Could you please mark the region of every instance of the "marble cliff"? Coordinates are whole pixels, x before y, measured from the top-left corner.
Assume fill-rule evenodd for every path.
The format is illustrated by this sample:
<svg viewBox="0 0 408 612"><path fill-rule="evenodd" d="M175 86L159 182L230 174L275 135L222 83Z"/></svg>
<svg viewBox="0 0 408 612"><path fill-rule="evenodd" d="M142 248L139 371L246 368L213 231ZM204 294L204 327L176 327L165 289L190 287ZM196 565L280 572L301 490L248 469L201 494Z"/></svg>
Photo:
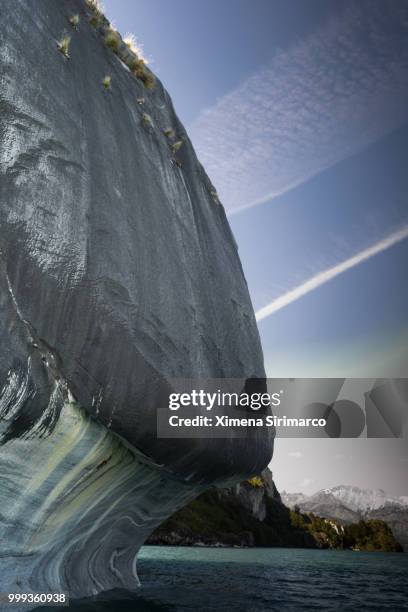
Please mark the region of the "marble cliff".
<svg viewBox="0 0 408 612"><path fill-rule="evenodd" d="M136 557L138 549L156 526L210 485L237 481L260 472L271 458L272 440L255 431L245 438L209 439L159 439L156 434L156 411L171 391L172 378L262 378L265 374L256 323L233 236L215 190L200 163L162 85L120 40L94 5L84 0L1 0L0 43L0 591L67 592L75 598L118 587L137 588Z"/></svg>

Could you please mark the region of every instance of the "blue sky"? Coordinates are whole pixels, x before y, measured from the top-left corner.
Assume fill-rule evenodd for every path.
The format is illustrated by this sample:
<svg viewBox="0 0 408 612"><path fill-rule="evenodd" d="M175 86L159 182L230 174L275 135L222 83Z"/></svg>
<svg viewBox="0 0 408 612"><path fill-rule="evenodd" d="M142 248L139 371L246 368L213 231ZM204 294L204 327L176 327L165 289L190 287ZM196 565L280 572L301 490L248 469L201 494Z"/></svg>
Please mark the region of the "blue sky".
<svg viewBox="0 0 408 612"><path fill-rule="evenodd" d="M308 0L307 7L303 0L284 1L250 0L195 0L104 0L105 12L121 33L132 32L143 45L152 68L170 92L178 114L187 127L198 116L199 112L213 105L222 95L235 87L259 67L269 60L273 51L303 35L316 19L321 19L326 0Z"/></svg>
<svg viewBox="0 0 408 612"><path fill-rule="evenodd" d="M358 2L326 0L172 0L104 0L105 12L122 34L131 31L142 44L152 68L165 85L203 163L220 194L237 241L255 310L260 310L317 275L398 234L399 241L286 305L259 322L268 377L335 376L408 376L408 292L407 273L408 251L408 172L408 3L402 2L362 0ZM298 465L286 466L285 488L307 490L331 485L325 477L296 479ZM407 459L406 445L398 447L393 442L393 492L400 493ZM339 470L339 480L354 477L354 484L364 484L364 473L344 464L344 475L335 459L332 470ZM371 486L380 486L390 478L385 467L369 478ZM274 469L282 469L288 441L279 441L283 449ZM344 455L336 449L332 457Z"/></svg>

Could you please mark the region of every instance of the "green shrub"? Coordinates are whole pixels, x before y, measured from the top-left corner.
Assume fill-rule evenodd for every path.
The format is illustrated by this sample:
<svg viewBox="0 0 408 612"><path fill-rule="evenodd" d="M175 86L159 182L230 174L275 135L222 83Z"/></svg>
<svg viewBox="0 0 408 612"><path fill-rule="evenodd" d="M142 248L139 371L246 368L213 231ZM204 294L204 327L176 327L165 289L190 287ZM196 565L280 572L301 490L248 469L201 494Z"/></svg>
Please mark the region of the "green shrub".
<svg viewBox="0 0 408 612"><path fill-rule="evenodd" d="M220 204L220 200L218 194L216 190L211 190L210 192L210 196L211 194L213 200L216 204Z"/></svg>
<svg viewBox="0 0 408 612"><path fill-rule="evenodd" d="M264 486L264 482L261 476L255 476L247 480L247 482L253 487L258 488L263 488Z"/></svg>
<svg viewBox="0 0 408 612"><path fill-rule="evenodd" d="M123 40L123 41L132 53L136 56L144 59L145 63L147 63L145 59L143 57L143 52L142 47L138 44L134 35L130 34L126 34L126 35Z"/></svg>
<svg viewBox="0 0 408 612"><path fill-rule="evenodd" d="M79 15L77 14L73 15L69 18L69 21L71 25L74 29L77 29L79 22Z"/></svg>
<svg viewBox="0 0 408 612"><path fill-rule="evenodd" d="M92 12L92 14L89 20L90 25L95 28L100 26L102 22L103 15L103 11L102 6L98 0L85 0L87 5Z"/></svg>
<svg viewBox="0 0 408 612"><path fill-rule="evenodd" d="M103 9L101 2L98 0L85 0L85 1L87 5L92 11L102 13Z"/></svg>
<svg viewBox="0 0 408 612"><path fill-rule="evenodd" d="M142 115L142 119L141 120L142 124L146 127L151 127L153 126L153 122L151 116L147 113L145 111Z"/></svg>
<svg viewBox="0 0 408 612"><path fill-rule="evenodd" d="M155 84L155 78L153 74L147 69L145 61L141 58L135 58L130 62L129 67L133 74L142 81L147 89L152 89Z"/></svg>
<svg viewBox="0 0 408 612"><path fill-rule="evenodd" d="M183 145L183 141L182 140L178 140L171 145L171 150L172 148L173 153L177 152L181 147Z"/></svg>
<svg viewBox="0 0 408 612"><path fill-rule="evenodd" d="M118 32L112 29L110 29L105 36L105 42L106 46L112 50L113 52L117 53L119 49L121 40L120 36Z"/></svg>
<svg viewBox="0 0 408 612"><path fill-rule="evenodd" d="M102 83L105 89L111 89L111 84L112 78L110 75L106 75L103 80Z"/></svg>
<svg viewBox="0 0 408 612"><path fill-rule="evenodd" d="M163 130L163 132L165 135L167 137L171 139L171 138L175 138L176 134L174 130L171 128L167 128Z"/></svg>
<svg viewBox="0 0 408 612"><path fill-rule="evenodd" d="M90 25L95 28L99 27L101 23L101 18L95 15L92 15L89 20Z"/></svg>
<svg viewBox="0 0 408 612"><path fill-rule="evenodd" d="M70 37L66 35L57 43L58 49L66 58L69 58L69 48L71 39Z"/></svg>
<svg viewBox="0 0 408 612"><path fill-rule="evenodd" d="M357 548L361 550L400 551L401 547L394 537L391 529L383 520L372 520L364 521L362 520L357 523L345 526L344 533L346 544L349 547Z"/></svg>

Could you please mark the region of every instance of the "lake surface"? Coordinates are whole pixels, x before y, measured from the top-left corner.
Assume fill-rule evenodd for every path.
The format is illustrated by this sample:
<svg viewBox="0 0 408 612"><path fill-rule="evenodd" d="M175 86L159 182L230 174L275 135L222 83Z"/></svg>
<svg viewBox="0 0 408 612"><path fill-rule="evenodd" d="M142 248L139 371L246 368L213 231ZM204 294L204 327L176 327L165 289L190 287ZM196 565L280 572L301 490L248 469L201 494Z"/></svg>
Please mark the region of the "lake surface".
<svg viewBox="0 0 408 612"><path fill-rule="evenodd" d="M208 611L245 612L313 610L394 610L408 610L408 554L294 549L226 549L148 546L141 549L138 562L138 573L142 583L140 594L136 596L122 592L113 592L98 601L74 604L71 608L83 612L113 612Z"/></svg>

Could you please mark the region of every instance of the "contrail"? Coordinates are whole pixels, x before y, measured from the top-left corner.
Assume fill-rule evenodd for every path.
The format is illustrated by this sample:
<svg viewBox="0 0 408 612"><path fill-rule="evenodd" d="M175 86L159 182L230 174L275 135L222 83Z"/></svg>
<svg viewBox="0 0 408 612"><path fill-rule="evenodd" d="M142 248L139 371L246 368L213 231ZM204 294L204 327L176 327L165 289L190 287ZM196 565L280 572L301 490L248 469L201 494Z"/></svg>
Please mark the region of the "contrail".
<svg viewBox="0 0 408 612"><path fill-rule="evenodd" d="M342 262L315 275L300 285L280 296L256 312L256 320L259 322L295 301L344 272L352 268L369 259L375 255L389 248L408 237L408 224L373 245L363 250Z"/></svg>

